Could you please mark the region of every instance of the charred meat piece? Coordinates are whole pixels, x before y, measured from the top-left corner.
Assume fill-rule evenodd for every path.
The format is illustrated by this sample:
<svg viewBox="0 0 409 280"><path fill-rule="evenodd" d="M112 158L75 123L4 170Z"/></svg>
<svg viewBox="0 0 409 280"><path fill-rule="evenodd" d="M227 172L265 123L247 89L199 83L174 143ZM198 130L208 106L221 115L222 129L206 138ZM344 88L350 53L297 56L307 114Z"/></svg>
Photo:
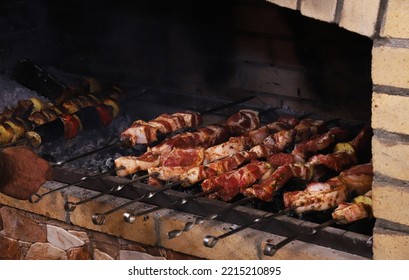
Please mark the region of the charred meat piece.
<svg viewBox="0 0 409 280"><path fill-rule="evenodd" d="M372 217L373 213L372 212L372 203L371 192L369 192L364 195L359 196L353 199L352 203L341 202L332 214L332 217L337 220L341 224L346 224L350 223L367 218Z"/></svg>
<svg viewBox="0 0 409 280"><path fill-rule="evenodd" d="M152 167L160 166L160 155L152 152L148 152L139 157L133 156L122 156L116 159L115 160L115 168L123 168L119 170L117 172L117 176L125 176L136 173L138 171L143 170L147 170Z"/></svg>
<svg viewBox="0 0 409 280"><path fill-rule="evenodd" d="M209 163L217 160L254 147L256 144L261 150L263 145L266 151L270 147L270 151L274 147L277 151L281 151L292 143L294 139L295 131L290 129L288 131L288 125L282 122L274 122L265 126L248 132L242 135L243 136L232 137L227 141L218 145L213 146L207 149L206 152L205 162ZM269 153L264 153L265 156L272 154L269 150ZM263 157L261 154L259 157Z"/></svg>
<svg viewBox="0 0 409 280"><path fill-rule="evenodd" d="M338 127L334 127L327 132L322 134L313 136L309 139L297 144L292 152L292 154L298 158L297 162L298 161L307 161L309 157L316 153L325 149L329 148L331 144L342 141L346 140L348 136L348 131L344 129Z"/></svg>
<svg viewBox="0 0 409 280"><path fill-rule="evenodd" d="M285 153L279 152L281 153L274 153L267 157L267 161L271 164L274 169L276 169L282 166L290 164L294 164L296 161L295 157L293 155Z"/></svg>
<svg viewBox="0 0 409 280"><path fill-rule="evenodd" d="M207 148L205 152L205 163L209 163L226 157L239 152L246 150L248 147L245 142L246 140L244 136L240 136L238 137L232 137L227 141L217 145Z"/></svg>
<svg viewBox="0 0 409 280"><path fill-rule="evenodd" d="M218 191L210 195L211 198L217 198L221 199L225 201L229 201L259 180L262 180L262 178L268 176L271 171L272 171L271 167L268 163L261 161L255 161L244 166L236 170L228 172L218 176L211 177L203 181L203 183L201 184L203 191L209 191L216 190Z"/></svg>
<svg viewBox="0 0 409 280"><path fill-rule="evenodd" d="M297 143L308 140L309 139L313 136L317 134L323 133L325 129L325 122L321 120L309 119L303 119L293 128L296 130L296 134L295 141Z"/></svg>
<svg viewBox="0 0 409 280"><path fill-rule="evenodd" d="M229 136L229 133L227 127L223 125L214 124L206 127L200 128L193 132L187 132L178 134L168 139L157 145L151 149L154 152L161 154L166 154L170 152L173 148L192 148L199 147L208 148L216 144L218 144L227 140Z"/></svg>
<svg viewBox="0 0 409 280"><path fill-rule="evenodd" d="M373 176L374 176L373 171L373 167L371 163L366 163L368 164L363 164L354 166L340 173L339 179L348 189L349 193L353 194L354 192L358 195L362 195L366 193L371 190L372 186Z"/></svg>
<svg viewBox="0 0 409 280"><path fill-rule="evenodd" d="M357 164L355 149L351 144L347 143L337 143L334 149L334 153L328 154L320 154L312 156L309 160L309 163L315 165L322 165L334 171L339 172L347 168Z"/></svg>
<svg viewBox="0 0 409 280"><path fill-rule="evenodd" d="M302 180L307 181L311 180L314 172L313 166L309 164L300 163L296 162L297 163L288 164L281 166L274 171L267 179L260 183L256 184L249 188L244 191L244 196L251 196L267 202L272 200L278 190L284 186L291 178L297 178Z"/></svg>
<svg viewBox="0 0 409 280"><path fill-rule="evenodd" d="M243 109L231 116L227 119L225 123L229 130L229 131L233 137L234 136L240 135L246 132L256 129L260 127L259 112L253 110L247 109Z"/></svg>
<svg viewBox="0 0 409 280"><path fill-rule="evenodd" d="M356 151L356 155L359 163L365 163L369 162L372 157L371 148L371 142L373 134L373 129L369 126L364 126L355 138L351 141L349 143L354 147Z"/></svg>
<svg viewBox="0 0 409 280"><path fill-rule="evenodd" d="M242 151L225 158L203 165L198 166L193 168L182 174L181 173L180 180L184 187L190 186L196 183L204 180L210 177L220 175L226 172L234 170L238 168L244 163L257 158L256 154L251 152L246 151Z"/></svg>
<svg viewBox="0 0 409 280"><path fill-rule="evenodd" d="M153 173L157 174L156 178L165 181L179 181L179 176L192 168L203 164L204 156L204 148L196 148L194 149L173 149L169 154L161 156L161 166L155 167L150 167L147 172L151 174Z"/></svg>
<svg viewBox="0 0 409 280"><path fill-rule="evenodd" d="M196 132L187 132L176 135L166 140L154 147L143 155L139 157L126 157L126 161L133 160L136 162L131 164L122 165L123 157L120 157L115 160L116 167L121 166L125 168L116 174L119 176L125 176L140 170L147 170L146 167L145 160L146 156L149 158L154 157L159 159L158 161L150 162L148 166L151 168L161 166L161 157L171 153L175 149L187 149L206 148L220 142L225 141L228 132L226 127L221 125L211 125L206 127L198 129ZM131 167L129 170L127 166Z"/></svg>
<svg viewBox="0 0 409 280"><path fill-rule="evenodd" d="M143 121L139 120L134 121L132 125L127 129L121 133L121 140L129 141L129 146L134 146L137 144L146 144L154 142L158 140L158 133L167 134L185 128L190 128L195 127L201 124L202 119L199 113L193 112L182 112L180 113L175 113L171 115L167 114L163 114L152 120L148 122Z"/></svg>
<svg viewBox="0 0 409 280"><path fill-rule="evenodd" d="M285 130L279 131L267 137L263 140L263 144L274 146L275 146L281 151L282 151L294 142L296 131L295 129L288 129L290 130Z"/></svg>

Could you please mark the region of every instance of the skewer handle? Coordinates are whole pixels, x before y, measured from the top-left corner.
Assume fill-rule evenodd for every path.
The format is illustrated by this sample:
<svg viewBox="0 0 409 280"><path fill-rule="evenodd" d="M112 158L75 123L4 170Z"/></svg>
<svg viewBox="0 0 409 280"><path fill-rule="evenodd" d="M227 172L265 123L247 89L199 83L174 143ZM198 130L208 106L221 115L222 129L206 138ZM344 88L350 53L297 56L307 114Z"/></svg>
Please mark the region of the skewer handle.
<svg viewBox="0 0 409 280"><path fill-rule="evenodd" d="M89 176L85 176L73 183L65 185L55 189L51 190L48 191L42 194L40 194L36 193L31 195L28 200L31 203L38 203L43 197L48 195L56 191L64 189L78 184L89 180L98 178L103 176L112 172L115 172L121 169L123 167L112 170L107 170L97 174ZM68 209L65 206L66 210Z"/></svg>
<svg viewBox="0 0 409 280"><path fill-rule="evenodd" d="M180 198L178 199L174 202L167 206L157 206L147 210L134 214L128 213L130 212L125 212L123 215L124 221L128 222L129 223L133 223L137 217L146 215L152 212L158 211L165 208L171 208L178 205L182 205L187 203L187 202L195 199L212 193L217 191L218 189L215 190L202 192L198 193L185 197Z"/></svg>
<svg viewBox="0 0 409 280"><path fill-rule="evenodd" d="M230 204L223 208L219 211L215 213L210 214L205 217L196 217L194 221L192 222L187 222L181 230L175 230L169 231L167 235L169 239L172 239L179 236L185 232L189 231L190 230L196 225L204 223L204 222L209 220L213 220L220 216L229 210L247 202L248 201L254 199L253 197L246 197L234 203Z"/></svg>
<svg viewBox="0 0 409 280"><path fill-rule="evenodd" d="M151 176L153 176L157 173L151 173L153 174L149 174L138 177L124 184L119 184L111 188L107 191L100 193L96 195L77 202L73 202L67 201L64 206L65 210L70 211L74 211L76 208L76 206L83 204L101 197L110 194L117 192L121 190L125 187L133 183L144 179ZM113 171L116 171L123 168L119 168L115 170ZM100 175L102 174L97 174Z"/></svg>
<svg viewBox="0 0 409 280"><path fill-rule="evenodd" d="M271 256L273 256L279 249L292 242L296 240L309 235L313 235L317 233L326 227L331 225L337 222L339 220L337 219L331 219L315 227L311 228L305 230L300 233L296 234L285 239L276 244L268 243L266 244L264 249L263 251L264 255Z"/></svg>
<svg viewBox="0 0 409 280"><path fill-rule="evenodd" d="M96 213L92 216L92 220L94 224L98 225L102 225L104 224L106 220L106 216L107 216L125 207L135 203L143 200L144 199L149 199L158 194L168 190L179 184L180 183L175 182L175 183L170 184L161 189L154 191L149 192L133 200L131 200L110 210L103 213Z"/></svg>
<svg viewBox="0 0 409 280"><path fill-rule="evenodd" d="M216 245L218 241L243 230L269 220L275 217L283 215L293 210L295 208L288 208L272 214L268 213L259 218L254 219L253 221L247 224L230 231L218 236L206 235L203 241L203 242L206 247L212 248Z"/></svg>

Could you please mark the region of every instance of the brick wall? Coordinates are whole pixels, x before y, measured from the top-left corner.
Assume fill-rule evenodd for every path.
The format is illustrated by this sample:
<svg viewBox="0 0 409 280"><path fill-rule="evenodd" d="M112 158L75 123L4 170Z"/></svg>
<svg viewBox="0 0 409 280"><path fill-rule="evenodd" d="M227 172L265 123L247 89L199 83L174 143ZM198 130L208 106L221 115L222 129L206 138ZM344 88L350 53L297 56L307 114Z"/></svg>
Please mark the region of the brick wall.
<svg viewBox="0 0 409 280"><path fill-rule="evenodd" d="M408 202L409 196L409 165L408 161L409 153L409 96L409 12L409 2L405 0L340 0L336 1L308 0L297 1L296 9L300 10L302 14L324 21L337 24L341 27L371 38L374 42L372 52L372 78L373 84L372 107L372 124L375 134L373 138L373 159L375 178L373 183L374 213L377 220L373 238L374 259L409 259L409 206ZM284 6L283 1L268 0L273 3Z"/></svg>

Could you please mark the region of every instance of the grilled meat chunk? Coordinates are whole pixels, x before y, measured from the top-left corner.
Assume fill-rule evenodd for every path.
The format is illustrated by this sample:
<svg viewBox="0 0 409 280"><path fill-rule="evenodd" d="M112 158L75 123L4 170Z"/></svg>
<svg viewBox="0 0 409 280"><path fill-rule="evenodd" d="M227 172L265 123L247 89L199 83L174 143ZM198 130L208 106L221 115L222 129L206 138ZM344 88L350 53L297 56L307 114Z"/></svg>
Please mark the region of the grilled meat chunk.
<svg viewBox="0 0 409 280"><path fill-rule="evenodd" d="M322 182L313 182L308 184L306 189L302 191L296 191L288 192L284 193L283 198L285 207L288 208L296 207L295 210L297 213L301 213L311 211L321 211L329 209L336 207L340 203L346 201L348 195L348 191L346 187L341 183L337 177L331 179L324 183Z"/></svg>
<svg viewBox="0 0 409 280"><path fill-rule="evenodd" d="M169 154L161 156L161 165L157 167L151 167L147 169L150 174L154 173L158 174L156 177L161 180L166 181L179 181L180 175L193 168L203 164L204 156L204 148L196 148L194 149L173 149Z"/></svg>
<svg viewBox="0 0 409 280"><path fill-rule="evenodd" d="M148 122L143 121L139 120L134 121L132 125L127 129L121 133L121 140L125 140L128 141L130 146L134 146L137 144L146 144L154 142L158 140L158 133L167 134L185 128L189 128L197 126L201 124L202 119L199 113L195 112L180 112L169 115L170 114L163 114L152 120Z"/></svg>
<svg viewBox="0 0 409 280"><path fill-rule="evenodd" d="M364 195L359 196L353 199L352 203L343 202L339 204L332 214L333 218L338 220L338 223L345 224L354 222L363 219L367 218L372 217L372 203L371 192L369 192Z"/></svg>
<svg viewBox="0 0 409 280"><path fill-rule="evenodd" d="M229 129L230 132L232 136L235 136L240 135L246 132L256 129L260 126L260 121L258 116L259 112L253 110L247 109L243 109L231 116L226 120L226 125Z"/></svg>
<svg viewBox="0 0 409 280"><path fill-rule="evenodd" d="M259 184L255 184L251 187L247 188L244 192L244 196L249 196L256 197L261 200L266 201L271 201L278 190L283 187L285 183L292 178L298 178L302 180L309 181L312 177L314 172L313 166L309 164L300 163L296 162L297 163L288 164L281 166L274 171L268 178Z"/></svg>
<svg viewBox="0 0 409 280"><path fill-rule="evenodd" d="M217 198L221 199L225 201L229 201L259 180L261 180L270 174L272 170L270 165L268 163L261 161L255 161L244 166L238 169L233 171L227 172L218 176L211 177L203 181L202 186L203 191L209 191L216 190L218 191L208 196L212 198Z"/></svg>

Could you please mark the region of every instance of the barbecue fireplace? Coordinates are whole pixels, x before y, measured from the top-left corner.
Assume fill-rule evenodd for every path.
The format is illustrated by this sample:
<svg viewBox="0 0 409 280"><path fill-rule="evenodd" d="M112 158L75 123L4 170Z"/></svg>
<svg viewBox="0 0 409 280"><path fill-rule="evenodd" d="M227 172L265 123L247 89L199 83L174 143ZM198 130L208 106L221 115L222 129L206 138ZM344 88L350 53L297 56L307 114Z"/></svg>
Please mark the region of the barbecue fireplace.
<svg viewBox="0 0 409 280"><path fill-rule="evenodd" d="M405 24L409 17L404 13L409 4L402 0L327 0L234 0L215 3L208 1L193 4L188 1L139 1L130 5L107 1L96 5L90 1L25 1L9 0L2 3L0 22L0 72L9 77L15 64L22 58L30 58L67 83L82 77L93 76L106 82L116 82L123 88L128 102L122 104L125 122L138 118L149 119L163 112L185 109L207 110L217 105L251 96L255 98L208 116L210 121L220 119L241 106L264 110L266 120L277 112L286 111L371 124L374 131L372 142L372 155L375 174L373 184L373 209L376 220L372 236L347 230L329 227L317 234L292 243L278 251L272 258L287 259L409 259L409 217L406 200L408 194L405 156L408 152L408 132L405 110L408 88L406 60L409 55L409 31ZM126 183L129 179L111 177L107 179L92 181L90 190L74 186L54 193L35 204L0 196L0 248L6 248L0 258L121 258L162 258L269 259L262 253L266 241L278 241L300 225L311 226L309 222L295 220L285 216L278 218L279 222L244 231L225 239L212 249L202 245L203 236L210 234L218 235L263 215L263 211L239 206L222 221L210 221L197 226L179 238L168 240L166 233L183 225L208 211L223 207L222 203L200 199L203 210L188 203L185 208L173 210L171 206L138 218L131 224L124 222L120 211L109 216L103 225L94 225L91 219L92 214L107 211L141 194L130 192L80 205L73 211L63 208L67 201L80 201L97 194L97 188ZM65 167L55 168L56 180L45 185L42 192L78 181L84 174L83 168ZM127 211L139 212L153 207L143 203L134 203ZM169 205L168 197L159 195L153 204ZM171 192L170 197L176 201L182 194ZM18 226L32 233L28 235L18 230ZM281 233L271 227L283 227ZM112 127L108 134L118 133ZM365 247L362 252L355 247ZM16 224L13 220L24 221Z"/></svg>

